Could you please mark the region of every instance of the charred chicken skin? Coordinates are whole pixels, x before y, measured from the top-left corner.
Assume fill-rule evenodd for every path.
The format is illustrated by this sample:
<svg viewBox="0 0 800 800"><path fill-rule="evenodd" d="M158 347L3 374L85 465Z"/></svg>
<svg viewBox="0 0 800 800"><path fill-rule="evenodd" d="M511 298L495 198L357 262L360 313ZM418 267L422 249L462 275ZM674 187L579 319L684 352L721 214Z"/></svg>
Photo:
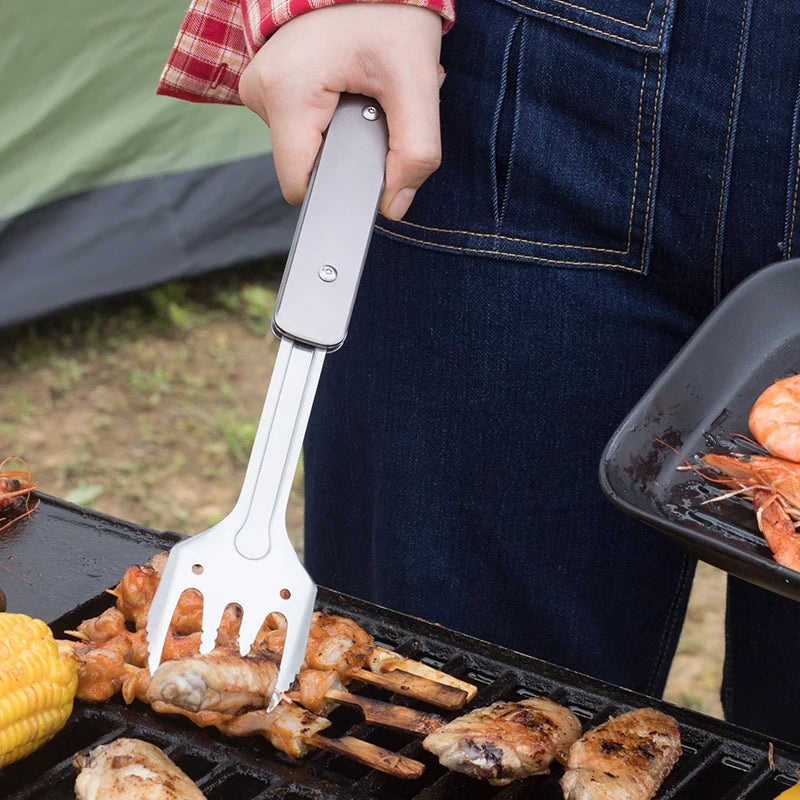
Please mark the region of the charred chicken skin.
<svg viewBox="0 0 800 800"><path fill-rule="evenodd" d="M502 786L521 778L548 772L553 760L566 762L568 752L581 733L581 723L570 710L546 698L539 697L513 702L497 702L487 707L476 709L452 721L427 736L423 741L423 747L438 757L441 764L451 770L486 780L493 785Z"/></svg>
<svg viewBox="0 0 800 800"><path fill-rule="evenodd" d="M566 800L651 800L681 755L680 735L675 719L650 707L632 711L611 719L586 733L571 749L565 773L560 782Z"/></svg>

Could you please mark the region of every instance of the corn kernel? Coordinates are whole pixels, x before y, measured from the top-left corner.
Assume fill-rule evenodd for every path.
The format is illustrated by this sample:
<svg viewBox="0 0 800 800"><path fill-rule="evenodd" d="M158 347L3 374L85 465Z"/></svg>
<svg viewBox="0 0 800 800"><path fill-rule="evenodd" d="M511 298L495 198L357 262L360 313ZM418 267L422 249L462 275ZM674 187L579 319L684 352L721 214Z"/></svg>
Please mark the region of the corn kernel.
<svg viewBox="0 0 800 800"><path fill-rule="evenodd" d="M48 741L63 727L71 713L78 682L77 663L71 656L69 650L56 642L46 622L21 614L0 613L0 768L29 754Z"/></svg>

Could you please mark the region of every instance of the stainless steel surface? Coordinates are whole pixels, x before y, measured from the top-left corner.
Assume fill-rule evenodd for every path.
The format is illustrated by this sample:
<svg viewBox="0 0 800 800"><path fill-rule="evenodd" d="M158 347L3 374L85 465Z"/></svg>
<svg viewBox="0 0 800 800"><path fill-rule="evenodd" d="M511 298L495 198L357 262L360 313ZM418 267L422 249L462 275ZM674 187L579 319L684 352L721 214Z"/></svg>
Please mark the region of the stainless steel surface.
<svg viewBox="0 0 800 800"><path fill-rule="evenodd" d="M239 639L241 654L247 654L266 616L274 611L284 615L288 631L270 709L290 686L303 663L317 587L303 567L289 539L285 519L289 495L325 355L344 340L373 227L382 188L388 140L382 114L372 120L362 114L364 108L379 108L368 99L343 95L325 138L301 213L276 305L272 329L282 339L239 498L230 514L209 529L176 545L171 552L148 615L149 672L156 671L175 607L182 592L193 587L203 594L203 621L200 651L211 652L226 605L236 602L243 610Z"/></svg>
<svg viewBox="0 0 800 800"><path fill-rule="evenodd" d="M384 116L374 102L359 96L344 95L325 137L325 142L303 207L276 304L273 324L278 334L317 346L334 349L341 345L345 337L366 255L383 186L384 168L388 146L388 133ZM376 113L365 115L364 109L373 109Z"/></svg>

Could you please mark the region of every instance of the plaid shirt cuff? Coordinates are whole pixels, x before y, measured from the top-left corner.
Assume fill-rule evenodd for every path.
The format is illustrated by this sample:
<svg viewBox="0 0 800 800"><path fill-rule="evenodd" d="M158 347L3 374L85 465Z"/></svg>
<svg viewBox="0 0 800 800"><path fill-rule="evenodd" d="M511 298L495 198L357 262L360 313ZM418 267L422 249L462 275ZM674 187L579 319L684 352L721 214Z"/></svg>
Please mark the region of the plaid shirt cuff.
<svg viewBox="0 0 800 800"><path fill-rule="evenodd" d="M239 104L238 85L242 71L270 35L287 21L303 13L325 6L346 2L383 2L387 0L192 0L158 85L156 93L196 102ZM434 11L442 15L445 32L454 22L454 0L388 0L394 2L408 2Z"/></svg>

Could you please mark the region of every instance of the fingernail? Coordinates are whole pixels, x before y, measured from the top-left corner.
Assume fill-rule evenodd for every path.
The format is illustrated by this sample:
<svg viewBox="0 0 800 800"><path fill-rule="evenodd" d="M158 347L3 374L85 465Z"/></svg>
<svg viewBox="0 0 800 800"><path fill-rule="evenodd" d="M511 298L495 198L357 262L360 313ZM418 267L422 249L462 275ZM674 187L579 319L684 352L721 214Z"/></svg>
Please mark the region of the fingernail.
<svg viewBox="0 0 800 800"><path fill-rule="evenodd" d="M399 190L389 205L387 216L392 219L397 220L401 220L409 208L415 196L415 190L410 188L404 188Z"/></svg>

